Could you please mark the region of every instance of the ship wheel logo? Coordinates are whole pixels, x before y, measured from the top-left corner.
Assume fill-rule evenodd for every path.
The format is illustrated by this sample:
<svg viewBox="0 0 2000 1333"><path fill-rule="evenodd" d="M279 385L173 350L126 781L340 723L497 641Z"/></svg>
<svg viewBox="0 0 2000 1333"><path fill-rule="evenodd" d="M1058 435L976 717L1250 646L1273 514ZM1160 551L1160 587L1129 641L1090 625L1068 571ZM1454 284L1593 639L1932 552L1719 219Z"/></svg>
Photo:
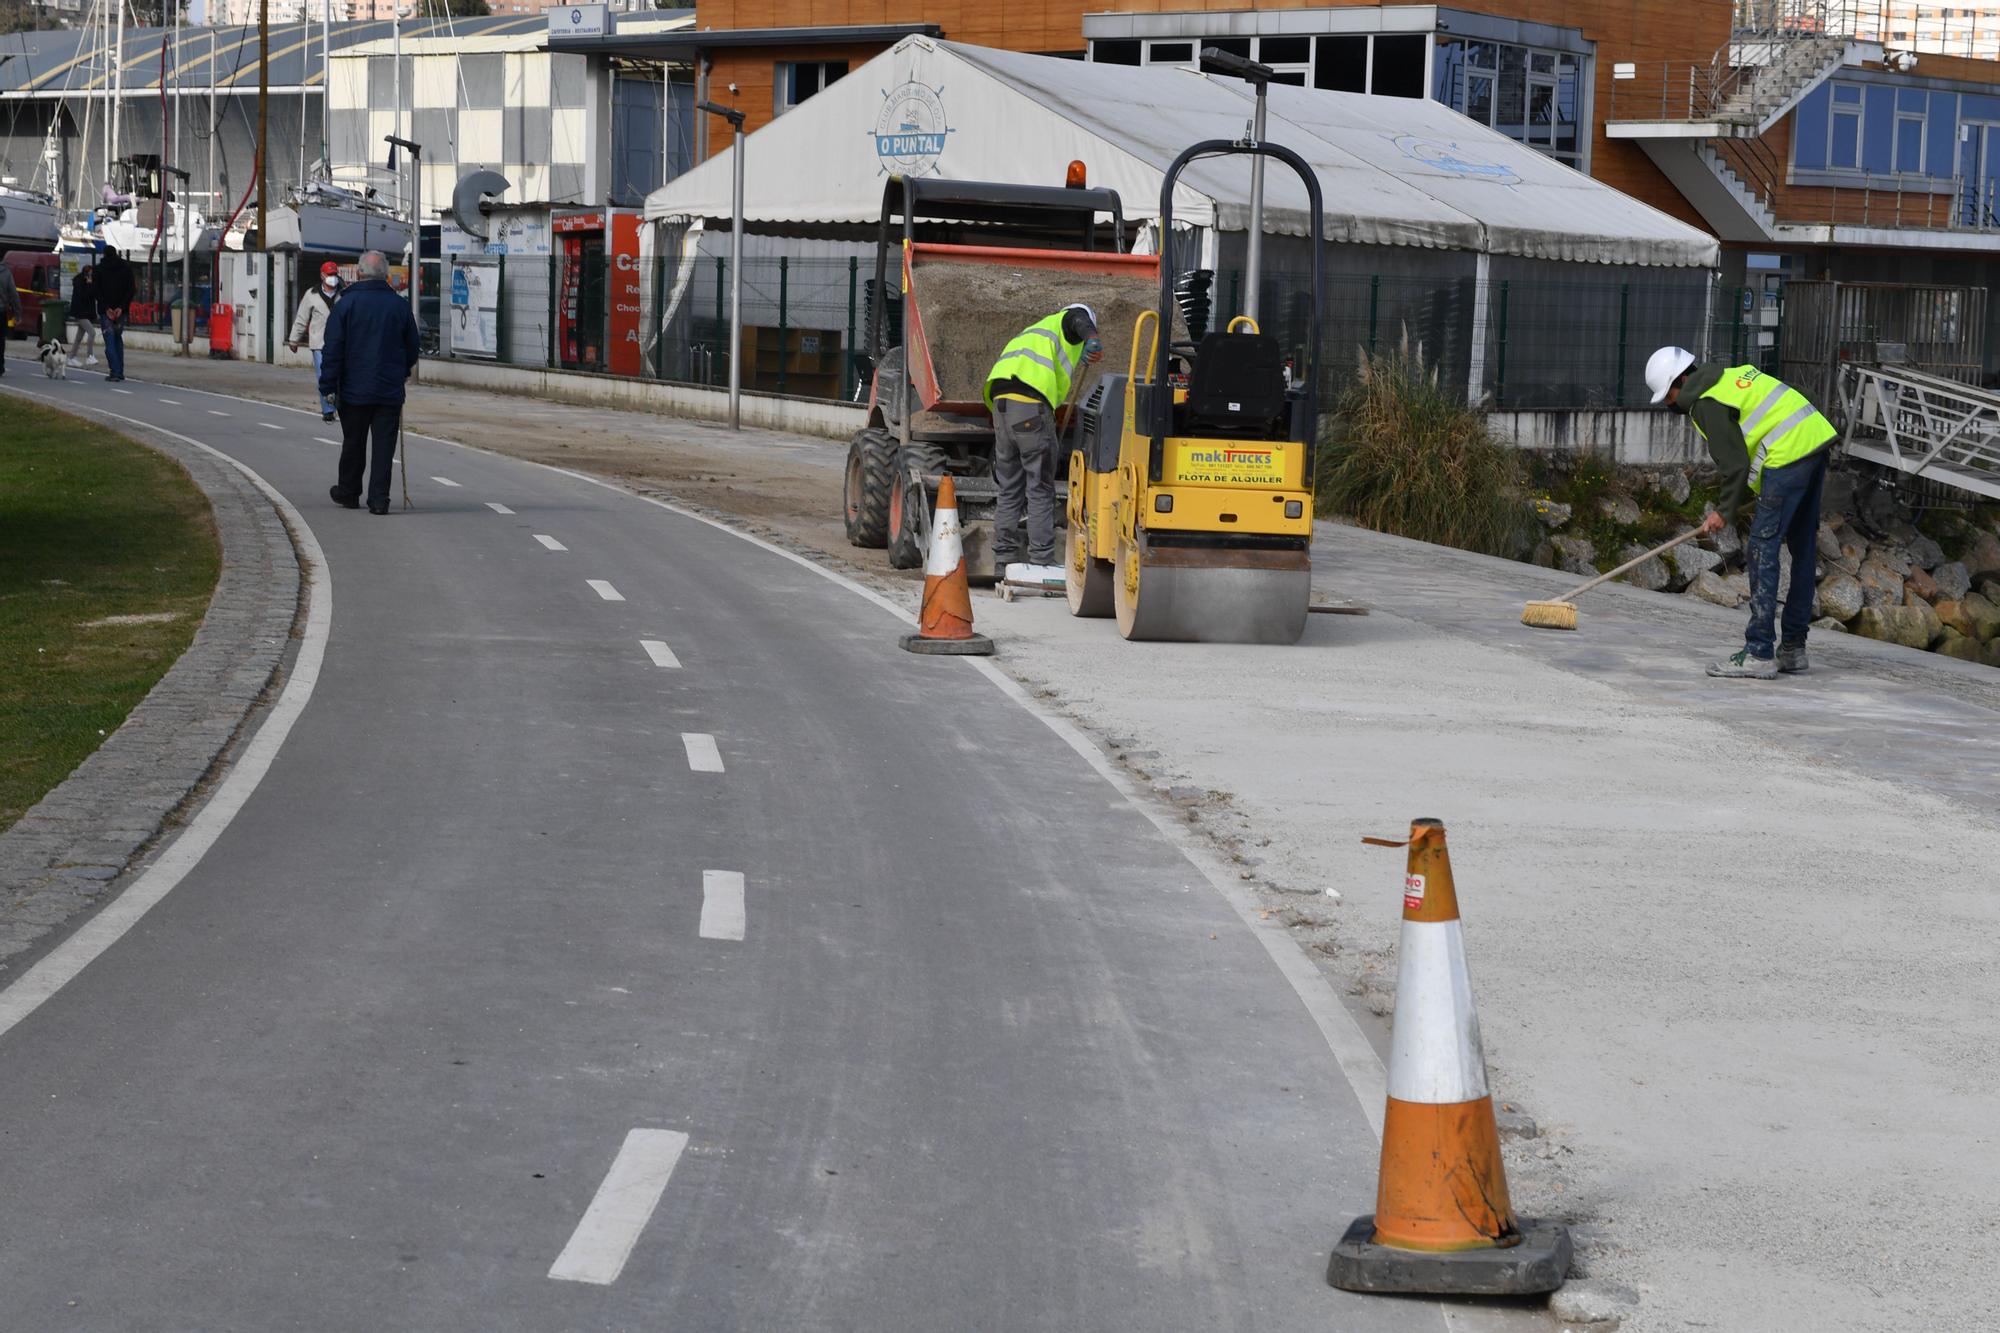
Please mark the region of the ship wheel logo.
<svg viewBox="0 0 2000 1333"><path fill-rule="evenodd" d="M871 133L882 174L921 176L934 173L951 132L941 98L942 89L909 81L892 90L884 90L882 110Z"/></svg>

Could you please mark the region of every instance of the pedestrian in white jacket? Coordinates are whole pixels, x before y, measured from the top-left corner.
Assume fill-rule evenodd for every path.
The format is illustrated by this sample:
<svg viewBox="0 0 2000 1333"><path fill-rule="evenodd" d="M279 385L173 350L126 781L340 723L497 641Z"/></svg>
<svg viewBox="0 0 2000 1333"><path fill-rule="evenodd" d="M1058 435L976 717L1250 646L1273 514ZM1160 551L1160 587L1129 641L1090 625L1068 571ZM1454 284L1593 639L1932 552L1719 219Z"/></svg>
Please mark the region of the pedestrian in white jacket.
<svg viewBox="0 0 2000 1333"><path fill-rule="evenodd" d="M324 344L326 325L333 303L338 299L340 288L338 266L331 260L322 265L320 286L306 293L300 302L287 337L287 346L296 353L302 345L309 347L312 356L317 386ZM320 401L323 422L335 419L334 405L321 394Z"/></svg>

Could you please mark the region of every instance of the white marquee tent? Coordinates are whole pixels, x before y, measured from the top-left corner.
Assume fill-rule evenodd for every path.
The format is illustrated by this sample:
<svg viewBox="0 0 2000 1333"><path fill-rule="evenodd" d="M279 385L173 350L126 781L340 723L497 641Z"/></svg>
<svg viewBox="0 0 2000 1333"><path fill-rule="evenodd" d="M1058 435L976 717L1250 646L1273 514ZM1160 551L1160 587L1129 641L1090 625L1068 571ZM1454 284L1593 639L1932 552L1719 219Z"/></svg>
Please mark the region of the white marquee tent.
<svg viewBox="0 0 2000 1333"><path fill-rule="evenodd" d="M1196 140L1243 136L1253 107L1249 85L1186 70L1100 65L976 47L912 36L747 138L745 219L761 229L870 223L879 216L883 179L892 173L1025 183L1060 183L1071 160L1086 162L1092 184L1118 190L1128 219L1156 218L1164 173L1180 150ZM1557 262L1713 268L1719 253L1716 239L1431 101L1272 86L1267 138L1296 150L1316 169L1327 205L1328 242L1435 248ZM1184 173L1175 200L1175 220L1228 233L1247 227L1248 159L1206 159ZM646 217L728 218L734 150L726 150L649 196ZM1266 231L1307 235L1305 191L1282 165L1267 168Z"/></svg>

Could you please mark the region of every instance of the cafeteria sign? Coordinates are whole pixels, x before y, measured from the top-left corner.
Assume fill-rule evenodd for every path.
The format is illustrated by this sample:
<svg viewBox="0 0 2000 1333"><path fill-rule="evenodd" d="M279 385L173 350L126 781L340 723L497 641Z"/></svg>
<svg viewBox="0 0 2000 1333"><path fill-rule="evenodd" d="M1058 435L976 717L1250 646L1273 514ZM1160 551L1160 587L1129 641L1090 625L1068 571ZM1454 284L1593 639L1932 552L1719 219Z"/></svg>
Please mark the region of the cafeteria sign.
<svg viewBox="0 0 2000 1333"><path fill-rule="evenodd" d="M874 129L869 132L874 141L881 173L920 176L934 172L950 133L941 99L941 89L913 81L883 92L884 101Z"/></svg>

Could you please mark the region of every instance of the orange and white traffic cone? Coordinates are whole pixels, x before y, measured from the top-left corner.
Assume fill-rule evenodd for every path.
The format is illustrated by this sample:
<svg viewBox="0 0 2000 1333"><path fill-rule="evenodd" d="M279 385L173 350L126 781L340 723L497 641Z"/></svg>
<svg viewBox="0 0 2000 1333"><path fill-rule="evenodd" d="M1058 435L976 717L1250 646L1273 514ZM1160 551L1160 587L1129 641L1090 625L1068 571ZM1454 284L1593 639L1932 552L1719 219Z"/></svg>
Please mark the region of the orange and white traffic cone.
<svg viewBox="0 0 2000 1333"><path fill-rule="evenodd" d="M1331 1285L1353 1291L1474 1295L1521 1295L1553 1291L1564 1283L1572 1252L1567 1230L1557 1223L1518 1220L1511 1207L1466 961L1457 897L1442 822L1415 820L1407 844L1368 838L1377 845L1409 847L1376 1213L1356 1219L1335 1249L1327 1273Z"/></svg>
<svg viewBox="0 0 2000 1333"><path fill-rule="evenodd" d="M995 651L991 639L975 632L953 479L948 474L942 478L936 508L932 519L918 632L901 637L901 646L910 652L933 655L990 655Z"/></svg>

